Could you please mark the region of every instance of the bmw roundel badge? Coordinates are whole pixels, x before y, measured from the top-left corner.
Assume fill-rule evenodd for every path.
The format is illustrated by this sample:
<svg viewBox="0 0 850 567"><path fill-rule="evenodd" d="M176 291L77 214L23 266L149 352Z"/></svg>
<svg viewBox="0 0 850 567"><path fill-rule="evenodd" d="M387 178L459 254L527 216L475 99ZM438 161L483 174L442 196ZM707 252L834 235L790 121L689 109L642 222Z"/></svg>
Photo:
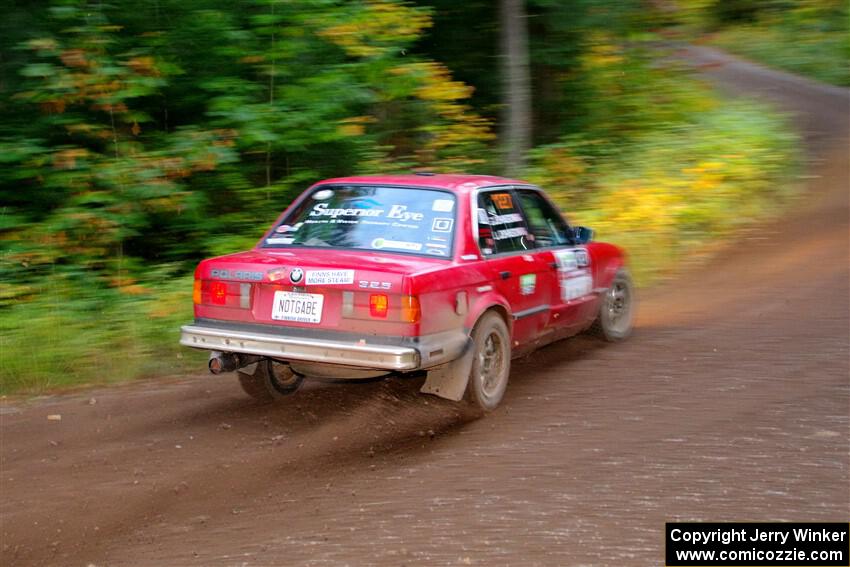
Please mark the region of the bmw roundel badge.
<svg viewBox="0 0 850 567"><path fill-rule="evenodd" d="M293 284L297 284L302 280L303 276L303 270L300 268L293 268L290 273L290 279Z"/></svg>

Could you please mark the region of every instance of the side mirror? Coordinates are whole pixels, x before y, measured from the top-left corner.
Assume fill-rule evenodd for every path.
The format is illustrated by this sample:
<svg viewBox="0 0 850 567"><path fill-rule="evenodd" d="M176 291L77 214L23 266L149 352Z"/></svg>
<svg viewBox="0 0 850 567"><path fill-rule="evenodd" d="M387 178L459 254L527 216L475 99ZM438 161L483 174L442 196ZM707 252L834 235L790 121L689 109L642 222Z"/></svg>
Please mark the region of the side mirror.
<svg viewBox="0 0 850 567"><path fill-rule="evenodd" d="M593 239L594 234L593 230L587 227L580 226L573 229L574 234L574 238L577 244L585 244L589 242Z"/></svg>

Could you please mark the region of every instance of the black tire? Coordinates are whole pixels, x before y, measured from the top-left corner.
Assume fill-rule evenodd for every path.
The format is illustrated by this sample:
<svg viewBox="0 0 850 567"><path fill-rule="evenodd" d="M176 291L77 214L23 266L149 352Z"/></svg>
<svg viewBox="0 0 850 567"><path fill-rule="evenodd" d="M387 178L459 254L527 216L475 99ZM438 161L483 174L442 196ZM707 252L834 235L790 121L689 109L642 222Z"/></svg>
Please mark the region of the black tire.
<svg viewBox="0 0 850 567"><path fill-rule="evenodd" d="M504 319L496 313L491 311L483 315L476 324L472 332L473 348L473 362L466 393L467 401L481 410L488 411L494 410L503 398L507 385L510 372L511 354L510 334Z"/></svg>
<svg viewBox="0 0 850 567"><path fill-rule="evenodd" d="M303 381L304 377L293 372L288 365L266 359L258 362L253 373L237 372L240 385L245 392L254 399L267 402L278 400L291 394L298 390Z"/></svg>
<svg viewBox="0 0 850 567"><path fill-rule="evenodd" d="M616 342L624 340L633 332L633 320L636 304L633 284L627 270L621 268L616 274L610 286L601 300L598 314L596 319L589 329L589 333L611 342Z"/></svg>

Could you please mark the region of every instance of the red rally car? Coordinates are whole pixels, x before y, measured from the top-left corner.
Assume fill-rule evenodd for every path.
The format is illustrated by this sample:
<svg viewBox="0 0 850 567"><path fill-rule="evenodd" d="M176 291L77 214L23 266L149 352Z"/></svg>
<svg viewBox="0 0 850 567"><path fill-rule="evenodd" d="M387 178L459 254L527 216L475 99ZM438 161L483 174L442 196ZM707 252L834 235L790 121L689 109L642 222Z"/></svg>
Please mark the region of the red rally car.
<svg viewBox="0 0 850 567"><path fill-rule="evenodd" d="M237 371L241 387L256 399L273 400L295 391L306 377L354 379L428 372L422 391L458 401L464 397L487 411L498 406L507 386L511 359L548 343L589 329L612 342L626 338L632 329L634 293L622 250L610 244L591 242L592 231L583 227L571 228L541 189L522 181L479 175L412 174L408 175L345 177L323 181L306 190L279 218L252 250L201 261L194 274L194 323L182 327L181 345L211 351L209 369L214 373Z"/></svg>

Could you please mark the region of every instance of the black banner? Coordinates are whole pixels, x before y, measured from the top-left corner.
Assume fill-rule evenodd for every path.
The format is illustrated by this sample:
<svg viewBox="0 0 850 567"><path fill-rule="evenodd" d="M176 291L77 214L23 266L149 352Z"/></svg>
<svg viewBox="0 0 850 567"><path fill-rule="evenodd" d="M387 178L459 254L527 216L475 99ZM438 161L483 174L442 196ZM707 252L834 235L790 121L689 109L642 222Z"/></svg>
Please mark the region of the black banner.
<svg viewBox="0 0 850 567"><path fill-rule="evenodd" d="M745 567L750 566L768 567L779 566L830 567L850 567L850 525L846 523L716 523L683 522L666 524L666 566L671 567L723 566Z"/></svg>

